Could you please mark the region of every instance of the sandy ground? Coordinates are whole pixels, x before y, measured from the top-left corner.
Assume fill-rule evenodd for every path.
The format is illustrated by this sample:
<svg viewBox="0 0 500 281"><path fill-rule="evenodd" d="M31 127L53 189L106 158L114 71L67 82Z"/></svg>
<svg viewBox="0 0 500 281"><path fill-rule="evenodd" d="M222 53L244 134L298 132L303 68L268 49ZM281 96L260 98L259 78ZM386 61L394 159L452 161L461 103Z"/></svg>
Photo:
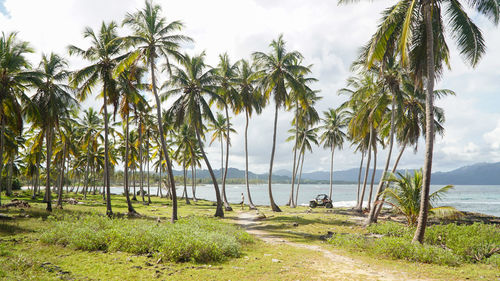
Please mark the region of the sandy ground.
<svg viewBox="0 0 500 281"><path fill-rule="evenodd" d="M430 280L428 279L415 279L410 277L408 273L404 272L395 271L368 264L365 262L341 255L333 251L324 249L320 246L292 242L279 237L274 236L267 232L260 229L255 229L262 223L257 220L257 216L256 212L239 212L237 222L241 226L249 233L262 240L267 243L276 244L284 244L293 247L307 249L318 253L318 259L313 261L304 261L318 271L317 280Z"/></svg>

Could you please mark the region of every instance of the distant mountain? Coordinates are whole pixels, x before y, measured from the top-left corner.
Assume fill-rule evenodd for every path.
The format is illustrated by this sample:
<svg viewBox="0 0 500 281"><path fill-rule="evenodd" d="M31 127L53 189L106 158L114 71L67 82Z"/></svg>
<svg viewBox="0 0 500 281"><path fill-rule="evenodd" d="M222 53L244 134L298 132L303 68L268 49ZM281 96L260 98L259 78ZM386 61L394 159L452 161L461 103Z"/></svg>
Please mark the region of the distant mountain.
<svg viewBox="0 0 500 281"><path fill-rule="evenodd" d="M459 168L455 170L447 172L436 172L432 174L432 184L443 185L449 184L462 185L500 185L500 162L496 163L480 163ZM334 171L334 182L353 183L358 181L359 169L354 168L341 171ZM301 181L311 183L325 183L330 181L330 173L327 171L316 171L318 172L303 173ZM291 182L291 171L282 169L273 172L273 181L282 182ZM228 168L228 179L241 178L245 178L245 171L234 168ZM268 180L268 174L256 174L249 171L249 179ZM210 176L207 170L197 170L197 178L209 178ZM375 182L379 181L382 174L382 170L376 170L375 178ZM220 168L214 171L216 178L221 178ZM174 171L174 175L178 176L182 176L182 171ZM363 181L365 169L362 169L362 174L361 179ZM370 180L372 171L370 169L369 175ZM410 173L414 170L408 170ZM399 171L404 173L404 170ZM189 178L191 173L188 173Z"/></svg>

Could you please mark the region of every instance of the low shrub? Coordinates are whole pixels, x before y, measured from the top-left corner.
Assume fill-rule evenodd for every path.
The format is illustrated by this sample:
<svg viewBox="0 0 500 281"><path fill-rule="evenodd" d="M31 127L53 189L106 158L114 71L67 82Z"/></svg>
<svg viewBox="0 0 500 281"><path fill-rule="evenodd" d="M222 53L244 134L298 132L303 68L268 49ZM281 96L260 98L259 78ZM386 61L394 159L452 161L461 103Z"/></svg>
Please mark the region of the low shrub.
<svg viewBox="0 0 500 281"><path fill-rule="evenodd" d="M424 245L411 243L415 229L395 222L386 222L377 224L370 225L367 229L369 233L385 235L379 238L368 237L361 235L339 234L333 235L329 242L333 245L346 248L353 250L363 250L378 255L383 255L391 258L454 266L465 262L469 263L482 262L498 266L500 262L500 254L495 252L500 246L500 227L493 225L489 225L481 223L476 223L472 225L459 225L453 224L429 226L426 231Z"/></svg>
<svg viewBox="0 0 500 281"><path fill-rule="evenodd" d="M102 250L111 251L120 251L138 254L150 253L167 261L183 262L187 261L204 262L221 261L231 257L237 257L241 255L241 245L253 241L251 236L244 231L236 227L214 219L195 217L181 220L174 224L159 224L144 220L111 219L94 215L79 218L73 217L67 217L52 220L54 224L43 232L40 239L44 243L52 243L88 251Z"/></svg>

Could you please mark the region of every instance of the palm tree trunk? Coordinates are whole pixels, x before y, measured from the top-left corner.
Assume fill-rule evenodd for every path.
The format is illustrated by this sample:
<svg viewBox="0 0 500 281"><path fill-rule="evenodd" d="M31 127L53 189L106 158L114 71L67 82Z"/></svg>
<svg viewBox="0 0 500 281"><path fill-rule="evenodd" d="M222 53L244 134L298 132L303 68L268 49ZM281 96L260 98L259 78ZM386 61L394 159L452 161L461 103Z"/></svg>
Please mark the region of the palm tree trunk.
<svg viewBox="0 0 500 281"><path fill-rule="evenodd" d="M107 102L107 86L105 81L103 90L104 106L103 104L104 112L104 127L105 131L104 136L104 146L105 152L104 159L105 161L104 166L104 186L106 193L106 215L110 217L112 216L113 212L112 212L110 188L110 173L109 150L109 143L108 139L109 129L108 121Z"/></svg>
<svg viewBox="0 0 500 281"><path fill-rule="evenodd" d="M333 181L333 170L334 158L334 154L335 142L333 142L332 145L331 161L330 170L330 182L329 199L332 200L334 199L332 199Z"/></svg>
<svg viewBox="0 0 500 281"><path fill-rule="evenodd" d="M47 149L46 162L46 188L45 192L46 192L47 205L46 210L50 212L52 211L51 197L50 180L50 170L52 147L52 127L48 127L46 131L46 145Z"/></svg>
<svg viewBox="0 0 500 281"><path fill-rule="evenodd" d="M360 167L358 173L358 178L357 195L357 200L356 207L359 203L360 199L360 192L361 178L363 165L365 152L364 153L364 149L362 152L362 155L360 163Z"/></svg>
<svg viewBox="0 0 500 281"><path fill-rule="evenodd" d="M273 134L273 143L271 152L271 156L269 172L268 179L268 189L270 200L270 204L273 212L281 212L281 210L276 204L273 198L272 191L272 172L275 153L276 143L277 126L278 112L278 108L279 110L278 104L276 104L275 111L274 125Z"/></svg>
<svg viewBox="0 0 500 281"><path fill-rule="evenodd" d="M224 217L223 204L221 199L220 192L218 186L217 180L207 157L203 148L203 145L198 127L196 125L195 127L196 133L201 152L208 170L211 176L214 186L216 196L217 204L216 210L215 217Z"/></svg>
<svg viewBox="0 0 500 281"><path fill-rule="evenodd" d="M88 198L87 197L87 192L89 184L89 175L90 157L90 149L88 145L87 148L87 159L85 175L85 185L83 190L84 194L84 199Z"/></svg>
<svg viewBox="0 0 500 281"><path fill-rule="evenodd" d="M149 139L150 141L149 135L149 131L147 135L146 149L146 153L147 169L147 186L148 194L147 192L148 198L148 204L150 204L152 203L150 193L150 165L149 146Z"/></svg>
<svg viewBox="0 0 500 281"><path fill-rule="evenodd" d="M431 13L431 0L426 0L424 6L424 17L426 28L427 54L427 77L426 110L426 142L425 157L423 171L423 183L421 195L420 210L417 227L412 242L417 243L415 242L423 243L424 236L428 217L429 203L429 196L431 179L434 137L434 108L433 101L435 65L434 62L434 40Z"/></svg>
<svg viewBox="0 0 500 281"><path fill-rule="evenodd" d="M132 200L135 201L137 201L136 192L136 187L135 172L135 166L132 170L132 174L133 188L133 194L134 192Z"/></svg>
<svg viewBox="0 0 500 281"><path fill-rule="evenodd" d="M226 181L228 170L229 153L230 139L230 123L228 110L228 106L226 104L225 109L227 128L226 151L225 167L224 172L222 183L222 190L224 205L226 211L232 211L232 208L229 203L227 199L226 192Z"/></svg>
<svg viewBox="0 0 500 281"><path fill-rule="evenodd" d="M384 189L386 175L387 173L391 158L394 140L395 122L395 114L396 94L394 90L393 92L391 110L391 124L389 140L389 148L387 157L383 172L378 186L376 196L373 203L374 208L370 209L369 217L366 222L366 225L369 225L377 220L378 215L376 215L379 211L377 206L378 206L377 202L379 202L380 196Z"/></svg>
<svg viewBox="0 0 500 281"><path fill-rule="evenodd" d="M301 178L303 166L305 156L305 152L302 152L302 158L300 164L300 170L297 185L296 196L295 200L295 204L298 205L298 197L300 185Z"/></svg>
<svg viewBox="0 0 500 281"><path fill-rule="evenodd" d="M129 140L129 116L128 111L125 118L126 119L126 123L125 142L125 152L124 169L124 190L126 198L128 210L128 213L136 213L136 212L131 202L129 194L129 176L128 171L129 171L128 167L129 155L129 145L130 147Z"/></svg>
<svg viewBox="0 0 500 281"><path fill-rule="evenodd" d="M191 168L192 180L191 178L192 183L192 187L193 201L196 202L197 202L196 195L196 191L195 174L195 168L194 159L192 159ZM195 157L194 153L192 151L192 157Z"/></svg>
<svg viewBox="0 0 500 281"><path fill-rule="evenodd" d="M159 180L158 187L160 195L160 198L164 197L162 195L162 189L161 191L162 185L162 152L160 148L159 157L159 162L160 160L159 169Z"/></svg>
<svg viewBox="0 0 500 281"><path fill-rule="evenodd" d="M371 161L372 143L372 130L370 129L369 141L368 152L367 166L366 167L364 179L363 186L361 193L360 199L358 205L356 209L357 211L362 212L363 208L363 202L367 184Z"/></svg>
<svg viewBox="0 0 500 281"><path fill-rule="evenodd" d="M12 153L9 158L8 168L7 173L8 171L7 179L7 183L6 196L12 196L12 182L13 166L14 156Z"/></svg>
<svg viewBox="0 0 500 281"><path fill-rule="evenodd" d="M62 161L60 178L59 183L58 195L58 199L56 207L62 209L62 197L64 181L65 162L67 150L67 144L65 141L63 148Z"/></svg>
<svg viewBox="0 0 500 281"><path fill-rule="evenodd" d="M247 195L249 203L249 208L252 210L256 209L256 207L253 202L251 197L249 185L248 169L248 131L249 119L248 110L245 110L245 114L246 120L244 142L245 140L245 180L247 191Z"/></svg>
<svg viewBox="0 0 500 281"><path fill-rule="evenodd" d="M187 192L187 171L186 162L184 158L183 161L183 179L184 189L183 194L185 194L185 201L188 206L190 203Z"/></svg>
<svg viewBox="0 0 500 281"><path fill-rule="evenodd" d="M139 134L139 174L140 172L139 179L139 183L141 196L143 204L145 204L144 192L143 181L143 157L142 152L143 144L142 146L143 140L142 136L143 134L142 121L142 117L140 117L139 120L139 128L138 126Z"/></svg>
<svg viewBox="0 0 500 281"><path fill-rule="evenodd" d="M295 122L295 143L293 151L293 166L292 170L291 189L290 198L288 204L291 208L295 208L294 199L293 201L294 195L294 189L296 174L296 159L298 140L298 103L296 99L296 103Z"/></svg>
<svg viewBox="0 0 500 281"><path fill-rule="evenodd" d="M5 123L3 111L3 109L0 109L0 117L1 121L0 138L0 207L1 205L1 201L2 183L2 179L3 165L3 161L4 143Z"/></svg>
<svg viewBox="0 0 500 281"><path fill-rule="evenodd" d="M175 222L178 218L177 211L177 198L175 184L175 180L173 175L172 166L168 153L165 137L162 124L161 103L157 91L155 75L154 57L156 56L154 51L150 53L150 66L152 85L153 92L155 99L156 103L157 113L158 126L160 137L162 149L167 163L167 168L168 178L170 182L170 186L172 194L172 211L171 222Z"/></svg>
<svg viewBox="0 0 500 281"><path fill-rule="evenodd" d="M376 140L375 140L373 148L373 158L374 160L373 164L373 168L371 180L370 189L368 200L368 210L371 210L371 202L373 191L373 186L376 172L377 166L377 147Z"/></svg>

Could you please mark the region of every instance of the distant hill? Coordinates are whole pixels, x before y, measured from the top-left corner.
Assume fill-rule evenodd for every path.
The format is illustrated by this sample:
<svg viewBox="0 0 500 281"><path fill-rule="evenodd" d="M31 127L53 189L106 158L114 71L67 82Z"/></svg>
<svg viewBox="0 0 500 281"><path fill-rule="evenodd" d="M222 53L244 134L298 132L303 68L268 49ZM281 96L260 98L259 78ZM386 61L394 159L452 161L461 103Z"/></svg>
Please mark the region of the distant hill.
<svg viewBox="0 0 500 281"><path fill-rule="evenodd" d="M432 174L432 184L444 185L448 184L463 185L500 185L500 162L495 163L479 163L463 167L447 172L436 172ZM351 183L357 182L359 169L354 168L341 171L334 171L334 182ZM316 171L318 172L302 173L302 182L315 183L324 183L329 182L330 174L328 171ZM280 182L289 182L291 179L291 171L283 170L278 170L273 173L273 181ZM234 168L228 168L228 179L240 178L244 178L245 171ZM249 171L249 179L267 180L268 174L257 174ZM209 178L210 176L207 170L197 170L197 178ZM379 181L383 170L377 170L375 176L375 182ZM220 168L214 171L216 177L220 179ZM182 176L182 171L174 171L174 175ZM362 171L362 180L364 176L364 168ZM368 177L371 179L371 170ZM399 172L405 172L403 170ZM408 170L411 172L414 170Z"/></svg>

